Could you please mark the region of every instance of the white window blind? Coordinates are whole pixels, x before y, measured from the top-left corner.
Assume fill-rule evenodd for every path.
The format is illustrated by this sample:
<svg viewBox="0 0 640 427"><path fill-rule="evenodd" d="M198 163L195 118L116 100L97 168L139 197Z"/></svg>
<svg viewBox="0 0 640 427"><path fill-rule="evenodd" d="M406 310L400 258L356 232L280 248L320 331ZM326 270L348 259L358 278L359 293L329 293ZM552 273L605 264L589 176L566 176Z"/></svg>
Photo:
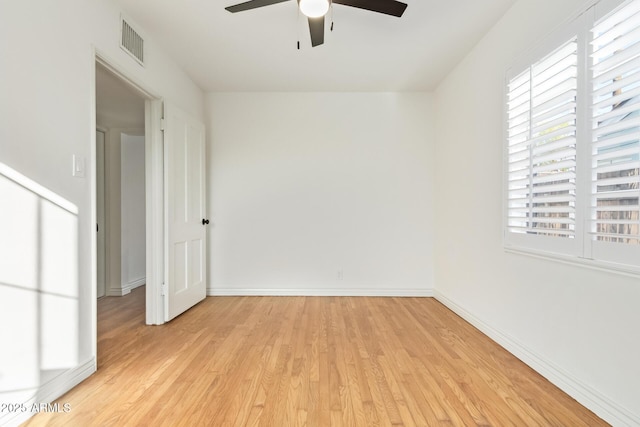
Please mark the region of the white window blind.
<svg viewBox="0 0 640 427"><path fill-rule="evenodd" d="M592 127L591 150L591 234L594 241L609 242L636 245L640 244L640 18L640 1L633 1L596 24L592 30Z"/></svg>
<svg viewBox="0 0 640 427"><path fill-rule="evenodd" d="M515 77L509 80L507 97L508 135L508 211L507 227L509 232L515 233L574 238L576 229L576 101L578 85L577 80L577 38L573 38L550 54Z"/></svg>

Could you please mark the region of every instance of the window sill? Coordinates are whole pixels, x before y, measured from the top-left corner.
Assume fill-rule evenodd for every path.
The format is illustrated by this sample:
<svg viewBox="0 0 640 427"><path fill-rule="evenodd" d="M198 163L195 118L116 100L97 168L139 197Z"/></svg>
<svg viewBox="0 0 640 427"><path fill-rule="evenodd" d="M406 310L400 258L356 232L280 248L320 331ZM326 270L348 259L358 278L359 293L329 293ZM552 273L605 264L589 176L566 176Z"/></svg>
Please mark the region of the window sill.
<svg viewBox="0 0 640 427"><path fill-rule="evenodd" d="M505 252L517 255L521 255L555 262L567 265L582 267L594 270L621 275L637 279L640 278L640 267L595 260L591 259L577 257L518 247L508 246L504 247Z"/></svg>

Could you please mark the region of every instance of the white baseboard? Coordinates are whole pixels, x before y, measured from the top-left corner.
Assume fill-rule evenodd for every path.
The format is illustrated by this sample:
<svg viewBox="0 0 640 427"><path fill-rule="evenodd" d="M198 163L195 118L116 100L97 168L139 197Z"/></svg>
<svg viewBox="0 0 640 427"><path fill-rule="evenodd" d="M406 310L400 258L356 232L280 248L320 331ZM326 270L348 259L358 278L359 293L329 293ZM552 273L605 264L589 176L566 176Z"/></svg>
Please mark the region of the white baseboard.
<svg viewBox="0 0 640 427"><path fill-rule="evenodd" d="M141 278L123 285L123 295L130 293L133 289L137 288L146 284L146 276Z"/></svg>
<svg viewBox="0 0 640 427"><path fill-rule="evenodd" d="M269 289L231 288L216 288L207 288L207 296L361 296L384 297L433 297L433 289L363 289L346 288L338 289L333 288L284 289L279 289L275 288Z"/></svg>
<svg viewBox="0 0 640 427"><path fill-rule="evenodd" d="M494 328L469 312L461 306L435 289L434 296L437 300L478 329L508 351L593 412L601 418L614 426L640 426L640 416L626 409L548 360L533 351L512 337Z"/></svg>
<svg viewBox="0 0 640 427"><path fill-rule="evenodd" d="M33 391L32 396L22 403L27 410L23 412L5 413L0 415L0 426L13 427L18 426L36 414L29 409L35 404L51 403L97 371L96 358L92 358L75 368L70 369L63 372Z"/></svg>
<svg viewBox="0 0 640 427"><path fill-rule="evenodd" d="M106 296L124 296L130 293L134 289L138 287L142 286L146 284L146 277L144 277L125 284L123 284L121 288L108 288L106 291Z"/></svg>
<svg viewBox="0 0 640 427"><path fill-rule="evenodd" d="M110 296L108 297L117 296L122 296L126 295L121 288L107 288L105 294L105 296Z"/></svg>

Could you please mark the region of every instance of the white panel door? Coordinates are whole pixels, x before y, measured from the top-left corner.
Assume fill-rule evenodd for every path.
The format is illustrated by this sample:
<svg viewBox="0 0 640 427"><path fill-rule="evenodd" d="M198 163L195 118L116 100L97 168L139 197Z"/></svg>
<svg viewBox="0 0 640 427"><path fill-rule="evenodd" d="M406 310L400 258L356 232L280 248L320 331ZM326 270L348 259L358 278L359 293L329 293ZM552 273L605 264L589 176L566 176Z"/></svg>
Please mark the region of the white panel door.
<svg viewBox="0 0 640 427"><path fill-rule="evenodd" d="M206 230L205 177L205 138L204 125L172 105L165 103L164 109L165 123L164 139L165 143L165 193L166 277L165 320L171 320L205 298L206 294Z"/></svg>

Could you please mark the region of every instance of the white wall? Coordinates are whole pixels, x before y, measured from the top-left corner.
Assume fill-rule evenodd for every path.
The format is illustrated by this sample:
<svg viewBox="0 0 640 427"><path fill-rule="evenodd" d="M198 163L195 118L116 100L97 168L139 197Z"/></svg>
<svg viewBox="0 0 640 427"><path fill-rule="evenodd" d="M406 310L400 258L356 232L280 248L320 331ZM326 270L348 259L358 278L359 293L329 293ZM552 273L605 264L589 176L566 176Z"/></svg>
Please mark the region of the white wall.
<svg viewBox="0 0 640 427"><path fill-rule="evenodd" d="M121 191L122 187L121 136L121 129L111 128L106 131L105 158L105 194L106 222L105 226L106 246L105 262L106 270L106 296L122 296L122 216L122 200Z"/></svg>
<svg viewBox="0 0 640 427"><path fill-rule="evenodd" d="M435 259L436 267L436 287L439 297L601 416L618 425L639 425L640 419L640 340L638 340L640 281L635 278L504 252L502 244L503 83L506 68L524 50L536 44L584 4L584 0L520 0L442 83L436 91L437 118L436 127L436 216L437 230Z"/></svg>
<svg viewBox="0 0 640 427"><path fill-rule="evenodd" d="M145 145L144 130L136 129L106 128L105 158L106 252L105 257L106 279L106 296L122 296L128 294L133 289L144 284L146 280L146 265L145 256L146 252L145 180Z"/></svg>
<svg viewBox="0 0 640 427"><path fill-rule="evenodd" d="M361 294L420 295L429 294L433 286L433 113L432 96L426 94L368 93L215 93L207 96L209 130L208 165L209 174L210 256L209 294Z"/></svg>
<svg viewBox="0 0 640 427"><path fill-rule="evenodd" d="M121 269L121 286L123 293L129 293L132 289L145 284L146 271L145 228L146 223L145 210L145 136L122 133L121 138Z"/></svg>
<svg viewBox="0 0 640 427"><path fill-rule="evenodd" d="M54 319L75 312L75 319L50 337L73 336L74 357L59 365L67 376L54 387L45 384L48 379L37 364L28 364L28 358L17 359L30 372L10 383L1 382L7 372L19 372L16 365L0 365L0 401L15 402L15 390L24 389L28 395L39 389L38 401L44 401L60 393L60 386L65 390L95 368L94 334L94 286L91 275L93 261L91 243L96 228L92 214L92 183L91 146L95 136L95 125L92 121L94 46L114 63L155 94L163 97L203 120L203 94L170 59L149 38L145 44L147 64L142 68L118 47L120 9L110 0L62 0L58 1L33 0L29 1L2 1L0 12L0 162L48 189L77 208L75 247L65 253L73 255L63 265L74 273L76 286L62 304L50 303L48 315ZM36 263L33 272L30 266L24 267L24 277L35 275L35 283L17 282L6 286L6 277L0 279L0 300L17 309L12 320L13 333L39 348L45 348L46 342L38 342L38 321L44 314L34 306L44 288L37 280L43 267ZM86 173L84 179L71 176L72 158L74 154L86 159ZM65 276L59 277L48 285L51 294L62 292ZM7 349L10 338L3 327L0 339L0 347ZM38 236L37 226L32 224L24 236ZM12 304L8 298L17 292L24 296L22 304L18 295ZM8 239L1 239L0 245L10 245ZM37 240L31 243L37 248ZM65 305L72 304L70 311Z"/></svg>

